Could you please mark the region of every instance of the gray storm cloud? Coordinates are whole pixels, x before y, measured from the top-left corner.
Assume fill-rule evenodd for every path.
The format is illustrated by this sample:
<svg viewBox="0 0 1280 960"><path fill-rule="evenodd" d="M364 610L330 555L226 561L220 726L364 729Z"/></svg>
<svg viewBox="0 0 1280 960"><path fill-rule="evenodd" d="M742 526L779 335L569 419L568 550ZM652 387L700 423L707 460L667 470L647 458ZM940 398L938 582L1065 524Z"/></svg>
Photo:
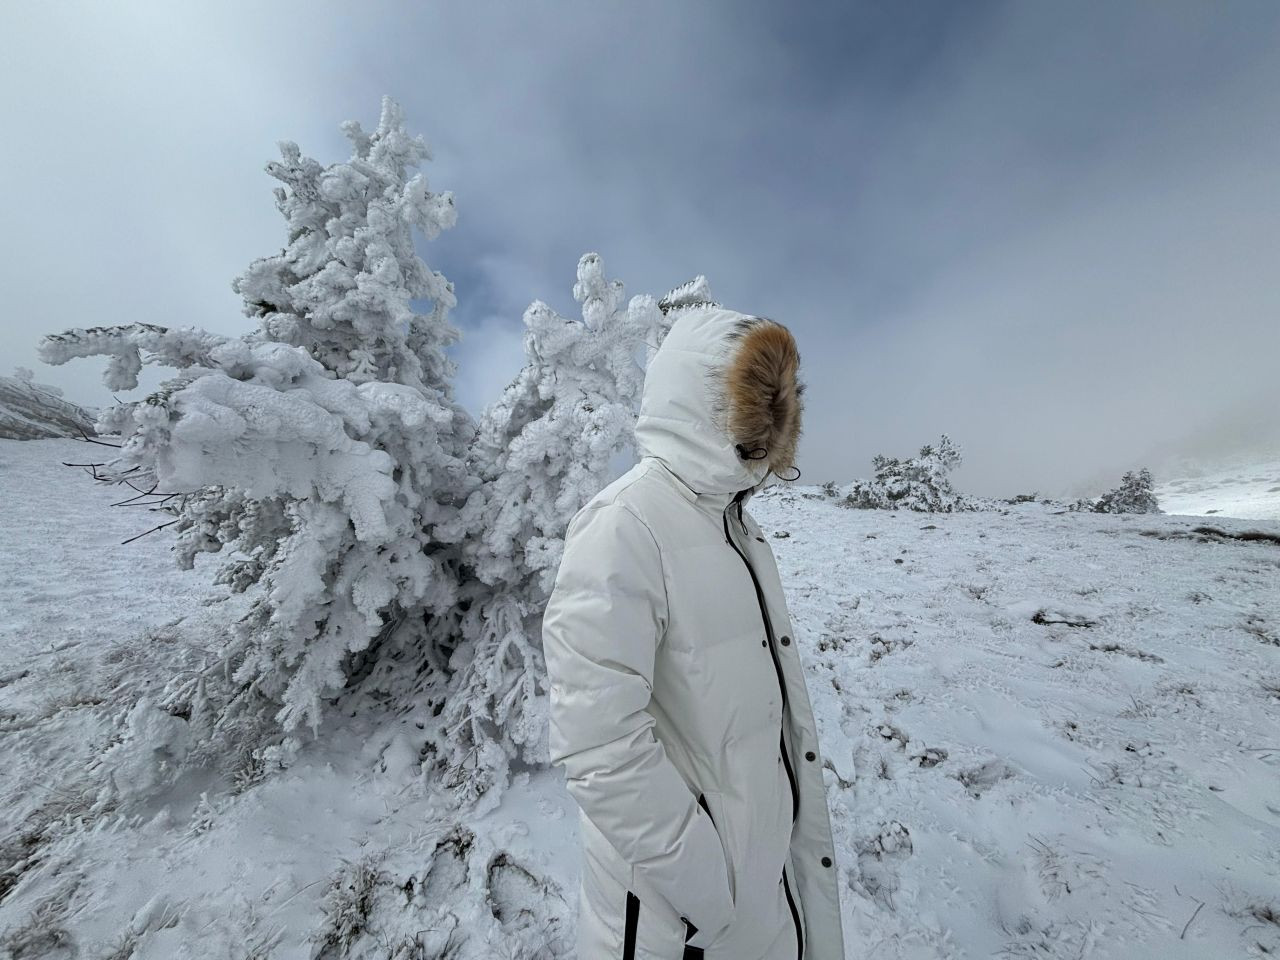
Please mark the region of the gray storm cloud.
<svg viewBox="0 0 1280 960"><path fill-rule="evenodd" d="M143 321L233 332L249 329L229 282L252 258L278 250L283 236L262 165L286 138L323 161L346 156L337 124L350 117L373 123L381 94L396 95L437 154L427 171L434 188L456 191L460 223L422 252L457 284L461 399L477 412L519 368L522 308L537 297L568 313L576 257L594 249L631 292L658 292L703 272L723 303L788 322L801 342L810 401L800 463L807 482L866 475L874 452L908 453L945 430L967 447L962 485L978 493L1055 492L1211 432L1250 441L1279 407L1280 295L1272 278L1280 239L1279 8L1269 4L914 5L907 11L858 4L783 10L771 5L658 4L270 5L10 4L0 15L5 225L0 258L6 305L0 328L8 365L23 363L83 402L108 402L92 364L44 368L33 357L39 335L67 326Z"/></svg>

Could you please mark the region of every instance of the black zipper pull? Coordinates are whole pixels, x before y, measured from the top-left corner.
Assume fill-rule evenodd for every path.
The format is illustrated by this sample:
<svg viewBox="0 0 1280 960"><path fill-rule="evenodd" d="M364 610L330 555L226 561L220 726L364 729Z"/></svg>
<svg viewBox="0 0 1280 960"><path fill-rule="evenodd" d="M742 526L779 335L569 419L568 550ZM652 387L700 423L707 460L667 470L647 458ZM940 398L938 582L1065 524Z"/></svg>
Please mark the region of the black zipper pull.
<svg viewBox="0 0 1280 960"><path fill-rule="evenodd" d="M749 536L749 531L745 524L743 513L743 502L750 488L738 491L734 496L733 505L736 505L737 509L739 525L743 532L744 536Z"/></svg>

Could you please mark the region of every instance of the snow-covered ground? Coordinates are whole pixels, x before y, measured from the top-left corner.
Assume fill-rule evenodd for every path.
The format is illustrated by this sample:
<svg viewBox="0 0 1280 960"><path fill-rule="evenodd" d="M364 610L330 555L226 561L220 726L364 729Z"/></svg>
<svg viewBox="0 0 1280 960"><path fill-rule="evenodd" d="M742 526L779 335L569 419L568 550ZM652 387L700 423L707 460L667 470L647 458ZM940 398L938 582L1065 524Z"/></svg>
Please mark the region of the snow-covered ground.
<svg viewBox="0 0 1280 960"><path fill-rule="evenodd" d="M1156 491L1163 510L1168 513L1257 519L1280 520L1280 453L1267 456L1252 456L1223 461L1208 467L1184 467L1168 480L1158 485Z"/></svg>
<svg viewBox="0 0 1280 960"><path fill-rule="evenodd" d="M555 892L577 868L569 838L573 809L558 776L546 770L520 774L499 809L457 817L414 781L413 760L394 725L375 717L339 718L323 728L318 742L291 768L245 790L216 773L158 781L183 744L172 728L184 725L144 698L193 657L200 657L246 602L208 584L207 572L176 570L164 531L121 545L159 522L155 513L110 505L133 491L101 485L60 463L100 460L111 451L81 441L0 441L0 527L6 534L0 561L0 905L0 957L229 960L305 957L359 937L364 913L400 921L395 931L378 928L373 956L435 957L450 943L471 945L464 957L551 956L573 900ZM130 720L147 726L157 756L119 756L127 705L143 698ZM113 777L118 789L99 797L100 788ZM535 954L521 952L520 943L539 943Z"/></svg>
<svg viewBox="0 0 1280 960"><path fill-rule="evenodd" d="M794 615L805 626L812 692L838 784L832 796L852 892L850 956L1176 957L1229 957L1280 950L1280 945L1280 662L1280 542L1246 542L1193 532L1203 518L1052 513L1030 504L999 514L916 515L847 511L788 492L757 507L757 520L789 536L775 543ZM1275 525L1213 520L1226 533L1258 529L1280 534Z"/></svg>
<svg viewBox="0 0 1280 960"><path fill-rule="evenodd" d="M844 509L808 487L760 495L751 510L772 537L806 663L824 748L843 882L849 958L1220 958L1280 953L1280 542L1234 539L1248 530L1280 536L1279 523L1198 517L1057 513L1037 503L977 514L929 515ZM164 780L165 760L193 749L181 732L196 719L169 717L145 692L208 647L245 602L172 565L164 532L119 545L156 522L153 513L106 505L122 497L56 462L93 459L94 447L69 441L0 442L0 517L6 534L0 576L0 868L0 945L14 957L211 958L409 957L552 957L569 955L577 868L574 809L556 771L524 771L495 807L458 816L413 774L417 752L391 721L334 715L295 765L258 783L238 784L215 772ZM156 756L120 756L121 703L136 703L128 721L155 732Z"/></svg>

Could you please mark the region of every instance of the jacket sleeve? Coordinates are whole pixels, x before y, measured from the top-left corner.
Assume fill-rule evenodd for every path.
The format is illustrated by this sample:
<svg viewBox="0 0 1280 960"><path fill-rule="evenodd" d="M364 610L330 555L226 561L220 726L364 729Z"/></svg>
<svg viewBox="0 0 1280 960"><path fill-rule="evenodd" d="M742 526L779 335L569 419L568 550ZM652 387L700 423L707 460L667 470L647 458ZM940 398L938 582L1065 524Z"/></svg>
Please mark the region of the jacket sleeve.
<svg viewBox="0 0 1280 960"><path fill-rule="evenodd" d="M543 619L543 641L549 682L551 763L564 766L569 791L584 813L639 875L665 896L674 910L698 929L688 943L703 947L731 921L734 912L722 846L714 826L652 732L654 717L649 712L655 656L669 616L660 553L649 528L623 504L589 505L570 525L562 560Z"/></svg>

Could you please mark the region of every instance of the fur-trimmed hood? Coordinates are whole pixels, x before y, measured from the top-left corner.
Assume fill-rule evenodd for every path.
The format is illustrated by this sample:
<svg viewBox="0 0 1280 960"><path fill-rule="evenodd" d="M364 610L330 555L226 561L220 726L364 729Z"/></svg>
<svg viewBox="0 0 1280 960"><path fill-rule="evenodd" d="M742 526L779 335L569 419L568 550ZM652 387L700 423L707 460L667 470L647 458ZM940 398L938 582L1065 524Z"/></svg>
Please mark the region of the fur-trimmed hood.
<svg viewBox="0 0 1280 960"><path fill-rule="evenodd" d="M730 494L760 488L771 473L785 478L792 469L801 429L804 386L798 379L799 355L792 333L778 322L709 304L682 309L648 367L636 433L640 455L657 457L698 494Z"/></svg>

